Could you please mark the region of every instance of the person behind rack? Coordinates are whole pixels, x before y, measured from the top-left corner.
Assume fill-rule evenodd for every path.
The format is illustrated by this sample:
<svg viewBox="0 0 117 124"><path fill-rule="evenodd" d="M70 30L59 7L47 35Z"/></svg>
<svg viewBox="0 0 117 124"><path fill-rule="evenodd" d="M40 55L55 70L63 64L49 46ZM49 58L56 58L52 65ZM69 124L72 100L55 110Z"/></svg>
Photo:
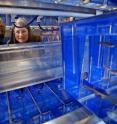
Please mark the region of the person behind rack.
<svg viewBox="0 0 117 124"><path fill-rule="evenodd" d="M16 20L11 33L11 39L9 43L9 44L20 43L37 42L40 42L41 40L41 39L40 35L32 35L31 30L26 19L24 18L20 18L22 17L19 18Z"/></svg>
<svg viewBox="0 0 117 124"><path fill-rule="evenodd" d="M5 44L4 40L5 34L5 26L0 18L0 45L1 45Z"/></svg>

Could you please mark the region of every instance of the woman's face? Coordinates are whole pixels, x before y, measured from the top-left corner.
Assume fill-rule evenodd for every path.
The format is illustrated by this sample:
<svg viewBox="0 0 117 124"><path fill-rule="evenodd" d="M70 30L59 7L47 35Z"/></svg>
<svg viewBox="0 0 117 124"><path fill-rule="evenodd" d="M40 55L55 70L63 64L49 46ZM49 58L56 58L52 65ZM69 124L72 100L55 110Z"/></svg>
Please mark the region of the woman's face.
<svg viewBox="0 0 117 124"><path fill-rule="evenodd" d="M17 42L22 43L24 43L28 41L28 35L29 37L28 30L28 29L24 27L25 28L18 28L16 26L14 30L15 38L17 41Z"/></svg>

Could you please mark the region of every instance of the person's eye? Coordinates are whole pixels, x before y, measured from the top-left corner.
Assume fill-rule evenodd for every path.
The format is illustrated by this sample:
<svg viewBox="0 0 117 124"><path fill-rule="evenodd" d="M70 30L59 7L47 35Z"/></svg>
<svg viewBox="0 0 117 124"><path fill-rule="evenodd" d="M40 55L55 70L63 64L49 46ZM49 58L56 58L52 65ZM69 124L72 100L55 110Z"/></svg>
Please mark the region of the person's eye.
<svg viewBox="0 0 117 124"><path fill-rule="evenodd" d="M27 32L26 31L22 31L23 34Z"/></svg>
<svg viewBox="0 0 117 124"><path fill-rule="evenodd" d="M17 34L19 34L19 31L14 32Z"/></svg>

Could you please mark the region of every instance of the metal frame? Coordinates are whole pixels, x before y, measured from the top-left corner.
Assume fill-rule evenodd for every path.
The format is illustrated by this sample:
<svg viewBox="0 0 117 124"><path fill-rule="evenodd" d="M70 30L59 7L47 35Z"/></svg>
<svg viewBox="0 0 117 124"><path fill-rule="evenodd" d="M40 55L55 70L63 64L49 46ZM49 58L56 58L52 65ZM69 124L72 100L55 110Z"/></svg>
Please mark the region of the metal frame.
<svg viewBox="0 0 117 124"><path fill-rule="evenodd" d="M54 16L78 16L83 17L92 16L96 14L96 10L94 9L82 7L79 7L67 5L58 4L50 3L36 2L32 0L22 0L18 1L16 0L12 0L10 3L9 0L5 0L1 2L0 3L0 13L3 14L15 14L32 15L37 15Z"/></svg>

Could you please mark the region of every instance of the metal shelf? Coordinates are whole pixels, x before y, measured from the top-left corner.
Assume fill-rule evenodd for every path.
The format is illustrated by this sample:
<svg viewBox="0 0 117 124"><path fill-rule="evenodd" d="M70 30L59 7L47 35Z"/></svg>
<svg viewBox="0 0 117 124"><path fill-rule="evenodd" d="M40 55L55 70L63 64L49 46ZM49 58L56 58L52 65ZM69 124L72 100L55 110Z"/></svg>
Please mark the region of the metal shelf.
<svg viewBox="0 0 117 124"><path fill-rule="evenodd" d="M32 44L34 43L25 44L21 45L17 44L9 46L5 45L0 47L0 92L3 92L24 87L36 84L41 83L55 79L60 78L63 76L62 66L61 47L61 43L59 42L53 43L55 42L51 43L44 43L42 44L38 43Z"/></svg>
<svg viewBox="0 0 117 124"><path fill-rule="evenodd" d="M96 14L96 10L94 9L87 8L83 7L79 7L67 5L58 4L50 3L46 3L37 1L29 0L16 0L8 1L10 0L5 0L1 2L0 3L0 13L3 14L13 14L30 15L37 15L54 16L70 16L87 17L92 16Z"/></svg>
<svg viewBox="0 0 117 124"><path fill-rule="evenodd" d="M0 116L0 122L8 123L7 122L8 120L10 124L15 123L26 123L30 124L34 122L36 124L41 124L46 122L48 124L54 123L59 124L67 124L65 123L69 124L77 122L78 124L82 123L93 122L88 124L93 124L94 121L96 124L102 120L97 119L92 113L84 107L77 101L68 94L63 88L59 89L60 88L57 89L58 86L62 84L61 80L52 80L54 81L46 82L46 83L28 87L12 91L7 92L2 94L1 92L0 96L1 102L0 101L0 106L4 111L3 110L3 115L6 113L5 117ZM51 85L53 84L54 86ZM67 99L67 104L66 102ZM69 107L69 112L68 110ZM72 101L72 105L71 103ZM68 121L69 119L69 123Z"/></svg>

